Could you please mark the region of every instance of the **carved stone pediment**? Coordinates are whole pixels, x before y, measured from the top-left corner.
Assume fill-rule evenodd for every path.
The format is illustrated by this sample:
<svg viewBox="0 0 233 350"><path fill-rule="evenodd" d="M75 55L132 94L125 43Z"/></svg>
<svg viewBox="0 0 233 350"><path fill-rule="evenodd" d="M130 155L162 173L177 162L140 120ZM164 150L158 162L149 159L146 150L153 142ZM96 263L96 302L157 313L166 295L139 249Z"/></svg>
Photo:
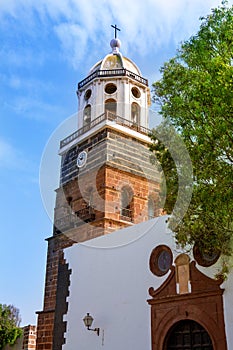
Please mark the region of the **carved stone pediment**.
<svg viewBox="0 0 233 350"><path fill-rule="evenodd" d="M172 328L180 321L191 320L196 322L204 328L211 338L214 350L220 349L227 350L224 319L222 294L225 290L220 287L223 281L223 279L215 280L207 276L198 270L195 261L190 262L185 258L184 254L175 260L176 266L172 266L169 274L167 278L158 289L149 288L149 293L152 298L147 301L151 307L151 322L152 350L165 350L165 341L167 336Z"/></svg>

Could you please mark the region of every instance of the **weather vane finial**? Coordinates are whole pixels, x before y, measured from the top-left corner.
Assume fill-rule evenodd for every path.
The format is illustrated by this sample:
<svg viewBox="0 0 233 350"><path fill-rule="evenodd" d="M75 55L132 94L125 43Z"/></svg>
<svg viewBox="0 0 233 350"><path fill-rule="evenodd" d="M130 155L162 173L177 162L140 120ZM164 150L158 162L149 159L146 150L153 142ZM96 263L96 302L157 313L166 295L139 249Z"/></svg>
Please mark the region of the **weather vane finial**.
<svg viewBox="0 0 233 350"><path fill-rule="evenodd" d="M115 40L117 37L117 31L120 31L119 27L118 29L116 23L115 25L111 25L111 27L113 27L115 31Z"/></svg>

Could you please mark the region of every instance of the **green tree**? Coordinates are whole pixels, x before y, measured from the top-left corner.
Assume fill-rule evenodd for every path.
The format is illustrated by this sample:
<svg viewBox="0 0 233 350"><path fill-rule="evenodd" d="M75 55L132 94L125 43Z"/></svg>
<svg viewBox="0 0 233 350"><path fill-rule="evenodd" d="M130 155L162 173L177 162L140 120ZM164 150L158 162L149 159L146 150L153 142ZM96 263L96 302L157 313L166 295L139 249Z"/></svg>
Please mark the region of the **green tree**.
<svg viewBox="0 0 233 350"><path fill-rule="evenodd" d="M232 223L233 213L233 173L232 169L233 161L233 6L229 7L228 3L224 1L221 6L212 10L211 14L201 18L201 24L198 33L183 43L177 51L176 56L168 61L161 69L162 78L153 84L153 97L160 107L160 112L164 118L166 126L169 124L173 126L182 139L189 153L193 168L193 194L188 210L175 229L177 241L184 245L198 243L202 250L208 252L219 250L224 257L232 254L231 241L233 227ZM176 200L177 184L177 177L174 170L175 168L167 147L163 147L154 130L152 136L155 142L151 149L156 153L161 152L159 158L162 168L165 168L168 195L165 205L166 212L171 213ZM172 213L176 216L180 214Z"/></svg>
<svg viewBox="0 0 233 350"><path fill-rule="evenodd" d="M21 336L22 334L22 330L23 329L19 328L20 322L19 310L12 305L10 305L0 304L0 349L3 349L5 345L9 344L12 345L16 342L17 338Z"/></svg>

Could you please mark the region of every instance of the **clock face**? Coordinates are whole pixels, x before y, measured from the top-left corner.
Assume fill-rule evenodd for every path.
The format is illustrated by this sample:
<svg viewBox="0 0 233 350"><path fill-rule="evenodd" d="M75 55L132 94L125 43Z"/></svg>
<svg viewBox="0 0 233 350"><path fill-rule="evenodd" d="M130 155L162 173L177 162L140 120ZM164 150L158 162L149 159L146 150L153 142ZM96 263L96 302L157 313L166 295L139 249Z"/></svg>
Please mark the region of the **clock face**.
<svg viewBox="0 0 233 350"><path fill-rule="evenodd" d="M151 272L157 276L162 276L166 274L168 272L172 265L172 254L171 250L168 246L164 245L160 245L153 249L153 250L150 257L150 268Z"/></svg>
<svg viewBox="0 0 233 350"><path fill-rule="evenodd" d="M78 154L77 161L77 165L79 168L83 167L86 163L87 157L87 153L86 151L82 151Z"/></svg>

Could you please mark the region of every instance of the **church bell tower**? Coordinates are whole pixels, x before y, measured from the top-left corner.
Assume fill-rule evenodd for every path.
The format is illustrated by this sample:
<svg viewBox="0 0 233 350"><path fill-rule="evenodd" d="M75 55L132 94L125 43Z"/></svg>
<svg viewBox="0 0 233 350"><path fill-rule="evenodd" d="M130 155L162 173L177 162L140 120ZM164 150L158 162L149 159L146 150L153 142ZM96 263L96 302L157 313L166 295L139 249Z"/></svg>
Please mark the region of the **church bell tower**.
<svg viewBox="0 0 233 350"><path fill-rule="evenodd" d="M63 317L67 311L66 299L69 280L69 270L63 256L63 249L76 243L83 242L119 229L145 221L159 215L158 195L159 187L159 175L154 166L150 161L150 153L148 147L151 141L148 135L148 109L150 105L150 92L147 79L144 78L135 63L121 54L120 48L121 44L117 36L118 27L114 26L115 32L115 38L111 40L110 44L112 51L90 69L88 76L78 83L77 95L78 99L77 130L72 134L61 140L59 152L61 159L60 182L56 195L53 236L48 239L48 250L43 311L38 312L37 350L51 349L55 350L62 349L66 327Z"/></svg>

